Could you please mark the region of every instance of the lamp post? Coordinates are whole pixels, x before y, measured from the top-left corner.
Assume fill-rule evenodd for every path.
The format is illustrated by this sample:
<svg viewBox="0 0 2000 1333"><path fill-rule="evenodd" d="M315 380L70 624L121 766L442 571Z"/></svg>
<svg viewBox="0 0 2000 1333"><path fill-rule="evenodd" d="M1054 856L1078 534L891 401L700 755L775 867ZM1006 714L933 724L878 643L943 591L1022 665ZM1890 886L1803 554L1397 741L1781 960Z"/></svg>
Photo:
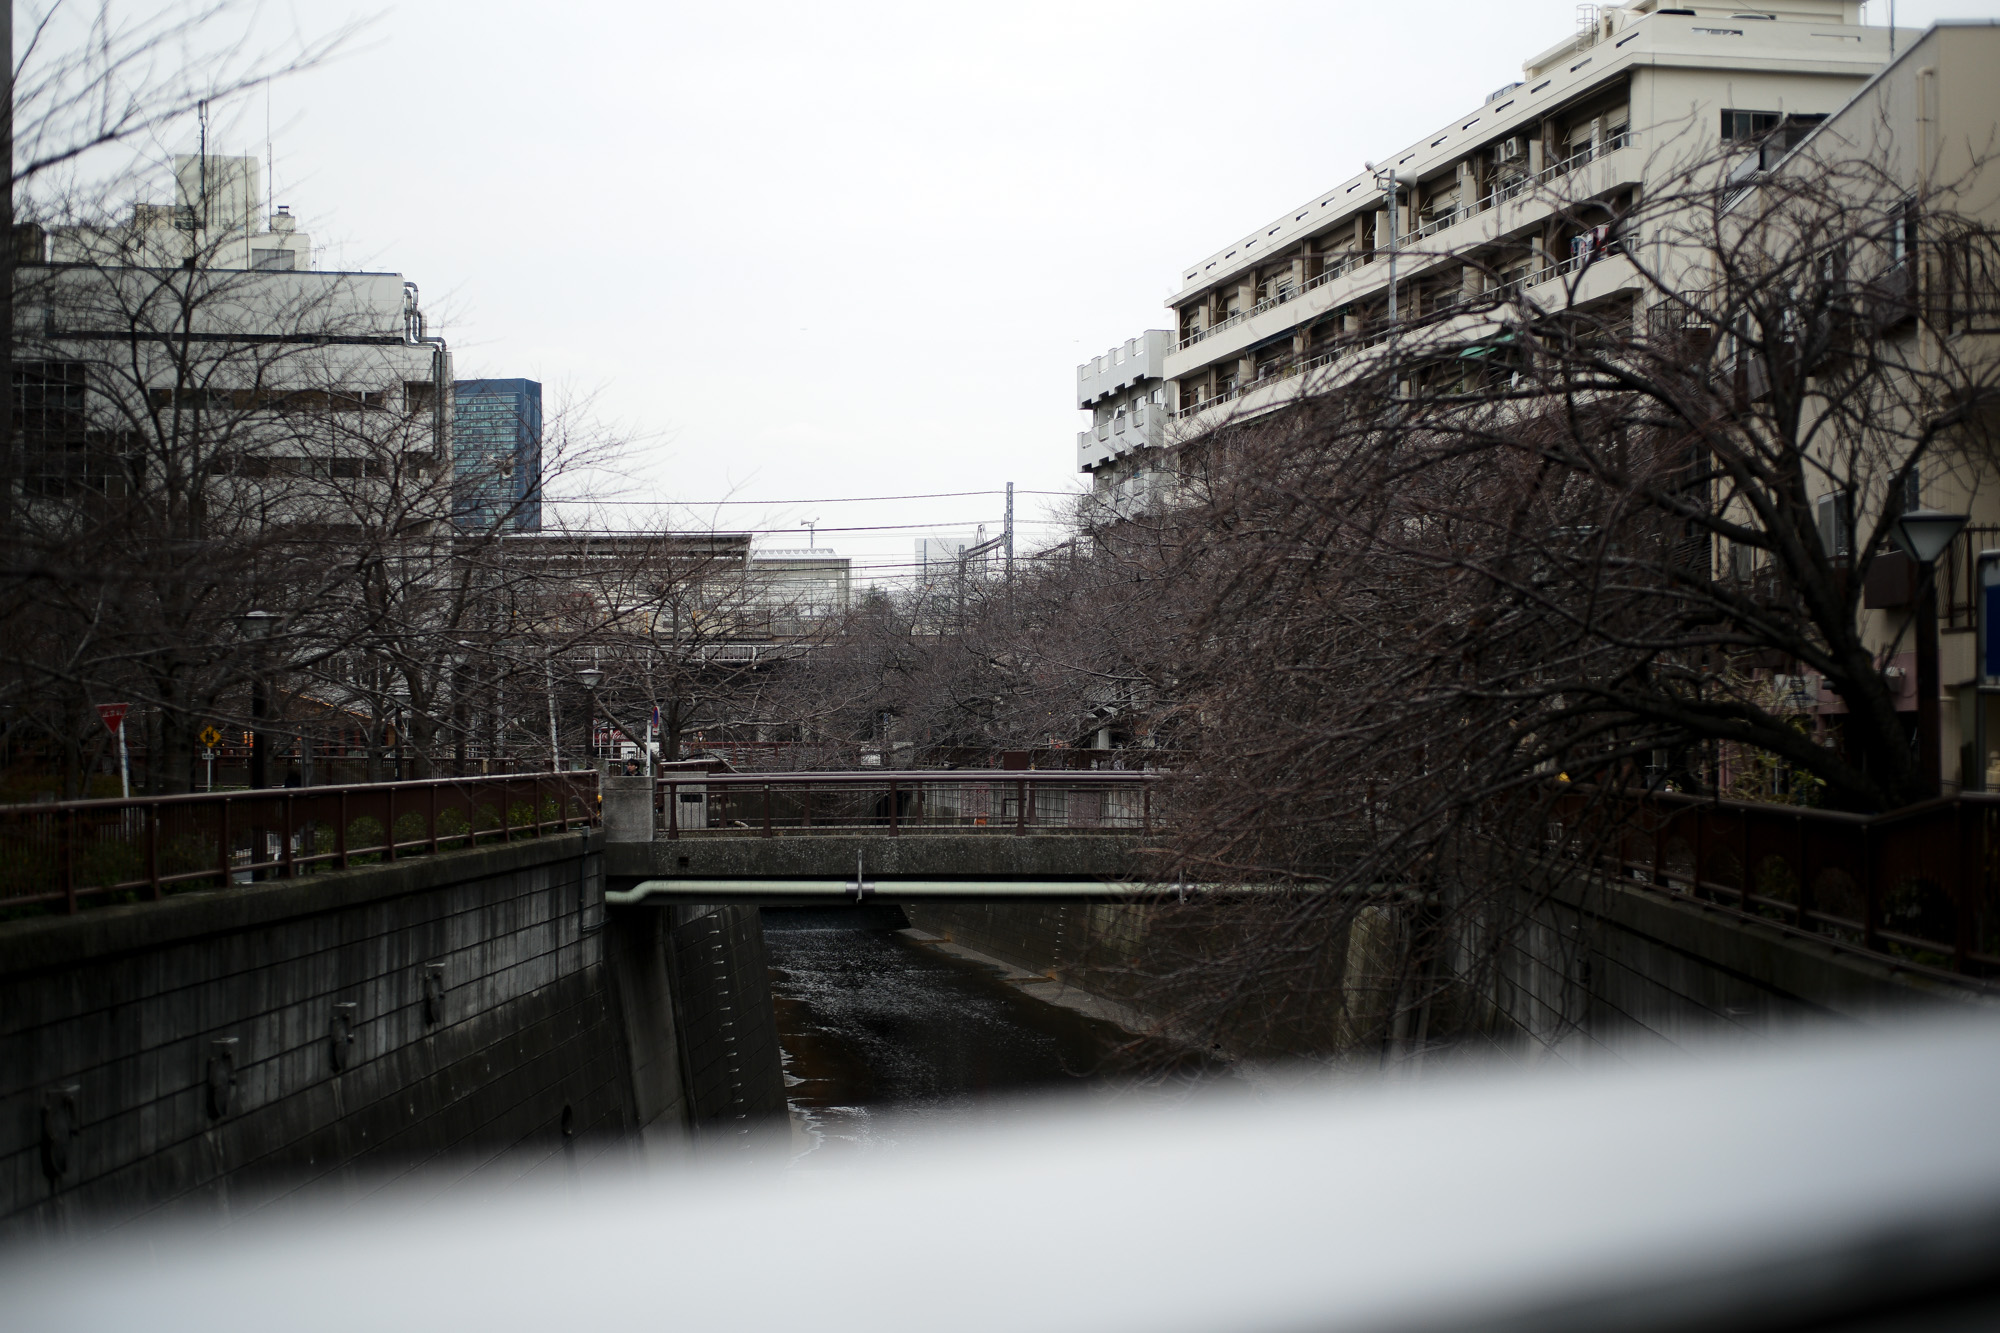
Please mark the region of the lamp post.
<svg viewBox="0 0 2000 1333"><path fill-rule="evenodd" d="M595 691L605 675L596 665L579 669L576 673L576 678L585 691L588 705L586 712L586 747L593 765L598 757L595 748L595 713L599 710Z"/></svg>
<svg viewBox="0 0 2000 1333"><path fill-rule="evenodd" d="M252 748L250 763L249 784L253 789L268 786L268 766L269 744L264 723L269 709L265 676L265 644L281 617L275 613L261 610L252 610L237 616L239 629L252 646L251 698Z"/></svg>
<svg viewBox="0 0 2000 1333"><path fill-rule="evenodd" d="M1941 791L1941 749L1940 670L1935 565L1968 521L1967 515L1918 508L1904 513L1895 523L1895 539L1920 568L1920 587L1915 615L1918 710L1918 781L1925 794L1935 795Z"/></svg>

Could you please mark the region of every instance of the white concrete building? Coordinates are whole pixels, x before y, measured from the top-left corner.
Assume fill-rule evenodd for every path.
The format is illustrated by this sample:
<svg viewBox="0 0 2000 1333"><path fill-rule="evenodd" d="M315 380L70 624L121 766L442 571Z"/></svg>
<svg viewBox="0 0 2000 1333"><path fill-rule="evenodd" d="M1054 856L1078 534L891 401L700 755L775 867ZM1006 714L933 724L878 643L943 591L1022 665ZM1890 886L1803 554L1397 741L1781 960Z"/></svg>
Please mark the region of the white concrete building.
<svg viewBox="0 0 2000 1333"><path fill-rule="evenodd" d="M1092 414L1090 425L1077 434L1078 469L1093 476L1093 497L1106 517L1123 514L1152 503L1169 410L1163 370L1172 335L1165 329L1149 330L1077 368L1077 407Z"/></svg>
<svg viewBox="0 0 2000 1333"><path fill-rule="evenodd" d="M267 217L259 159L250 156L180 155L174 158L175 187L173 204L137 203L127 226L115 228L60 228L51 237L51 259L58 263L91 262L174 268L192 259L197 267L214 269L302 271L312 268L312 245L286 205L271 207Z"/></svg>
<svg viewBox="0 0 2000 1333"><path fill-rule="evenodd" d="M1861 25L1859 0L1772 0L1752 6L1634 1L1600 11L1589 5L1578 31L1525 62L1522 76L1439 128L1183 270L1171 338L1159 370L1172 416L1163 445L1168 452L1222 425L1282 408L1349 348L1369 346L1387 335L1390 179L1396 194L1398 319L1405 325L1442 316L1469 296L1492 296L1495 289L1558 283L1594 261L1561 300L1581 306L1634 297L1640 285L1630 262L1607 262L1604 227L1650 189L1732 141L1790 144L1850 98L1889 59L1889 30ZM1081 448L1085 470L1101 472L1113 463Z"/></svg>
<svg viewBox="0 0 2000 1333"><path fill-rule="evenodd" d="M780 638L804 634L847 613L851 597L851 559L826 548L753 550L746 564L751 596L769 618L769 634Z"/></svg>

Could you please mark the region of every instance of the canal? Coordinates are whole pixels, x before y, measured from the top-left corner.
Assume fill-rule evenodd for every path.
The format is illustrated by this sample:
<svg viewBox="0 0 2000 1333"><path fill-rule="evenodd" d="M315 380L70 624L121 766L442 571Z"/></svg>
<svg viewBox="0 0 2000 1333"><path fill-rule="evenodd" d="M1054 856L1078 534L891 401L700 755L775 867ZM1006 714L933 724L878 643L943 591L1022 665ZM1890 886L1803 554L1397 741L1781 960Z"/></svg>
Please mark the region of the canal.
<svg viewBox="0 0 2000 1333"><path fill-rule="evenodd" d="M862 925L850 910L765 911L764 929L797 1156L802 1160L825 1160L894 1146L897 1136L941 1114L958 1114L1026 1095L1061 1091L1155 1096L1156 1085L1140 1081L1122 1029L1024 995L993 969L935 950L899 929L901 913L884 908Z"/></svg>

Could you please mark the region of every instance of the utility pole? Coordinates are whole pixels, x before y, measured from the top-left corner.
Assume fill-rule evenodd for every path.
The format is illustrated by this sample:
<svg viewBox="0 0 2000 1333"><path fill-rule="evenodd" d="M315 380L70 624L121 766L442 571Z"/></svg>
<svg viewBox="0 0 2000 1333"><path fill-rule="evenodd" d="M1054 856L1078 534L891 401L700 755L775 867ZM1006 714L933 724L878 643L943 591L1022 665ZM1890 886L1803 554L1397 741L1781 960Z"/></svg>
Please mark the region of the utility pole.
<svg viewBox="0 0 2000 1333"><path fill-rule="evenodd" d="M1011 481L1006 484L1006 503L1003 533L1004 539L1005 578L1011 583L1014 572L1014 496L1015 484Z"/></svg>
<svg viewBox="0 0 2000 1333"><path fill-rule="evenodd" d="M1399 314L1396 276L1400 225L1399 220L1399 187L1394 167L1384 172L1378 171L1373 174L1378 186L1386 191L1388 204L1387 215L1388 236L1387 247L1388 279L1388 295L1387 314L1392 344L1395 337Z"/></svg>

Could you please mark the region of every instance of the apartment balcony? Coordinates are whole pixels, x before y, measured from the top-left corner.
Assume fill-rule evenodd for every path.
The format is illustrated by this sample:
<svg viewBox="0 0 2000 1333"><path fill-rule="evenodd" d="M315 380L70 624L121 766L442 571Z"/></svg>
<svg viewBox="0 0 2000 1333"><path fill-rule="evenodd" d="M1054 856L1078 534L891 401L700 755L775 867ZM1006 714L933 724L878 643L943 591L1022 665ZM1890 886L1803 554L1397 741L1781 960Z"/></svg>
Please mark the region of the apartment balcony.
<svg viewBox="0 0 2000 1333"><path fill-rule="evenodd" d="M1090 472L1128 455L1150 448L1157 448L1165 441L1164 421L1168 414L1166 409L1150 403L1143 403L1109 421L1078 433L1078 463L1080 471Z"/></svg>
<svg viewBox="0 0 2000 1333"><path fill-rule="evenodd" d="M1576 254L1532 276L1523 284L1529 299L1542 309L1553 310L1571 306L1584 306L1620 291L1638 291L1643 285L1643 279L1623 246L1617 249L1600 249L1593 254Z"/></svg>
<svg viewBox="0 0 2000 1333"><path fill-rule="evenodd" d="M1163 362L1168 348L1169 336L1167 330L1151 330L1078 367L1077 404L1080 409L1087 409L1105 399L1145 381L1162 379Z"/></svg>
<svg viewBox="0 0 2000 1333"><path fill-rule="evenodd" d="M1460 208L1401 237L1397 270L1400 285L1464 254L1537 229L1561 208L1583 199L1602 197L1642 182L1645 162L1629 135L1619 135L1601 153L1582 152L1520 180L1519 188L1484 195L1477 207ZM1356 260L1281 298L1275 297L1210 328L1177 340L1164 359L1164 378L1178 379L1217 362L1239 358L1247 349L1355 300L1379 295L1388 285L1387 251L1377 250L1371 260Z"/></svg>
<svg viewBox="0 0 2000 1333"><path fill-rule="evenodd" d="M1545 311L1589 304L1621 291L1638 291L1644 283L1639 271L1623 250L1601 248L1590 254L1580 253L1524 279L1492 289L1471 302L1449 301L1410 317L1394 330L1380 321L1359 333L1343 337L1333 349L1306 359L1276 365L1256 378L1175 410L1172 437L1175 443L1193 439L1222 425L1243 422L1276 410L1306 394L1326 391L1362 367L1380 363L1370 355L1396 336L1409 356L1419 359L1489 339L1509 326L1506 304L1518 293Z"/></svg>

